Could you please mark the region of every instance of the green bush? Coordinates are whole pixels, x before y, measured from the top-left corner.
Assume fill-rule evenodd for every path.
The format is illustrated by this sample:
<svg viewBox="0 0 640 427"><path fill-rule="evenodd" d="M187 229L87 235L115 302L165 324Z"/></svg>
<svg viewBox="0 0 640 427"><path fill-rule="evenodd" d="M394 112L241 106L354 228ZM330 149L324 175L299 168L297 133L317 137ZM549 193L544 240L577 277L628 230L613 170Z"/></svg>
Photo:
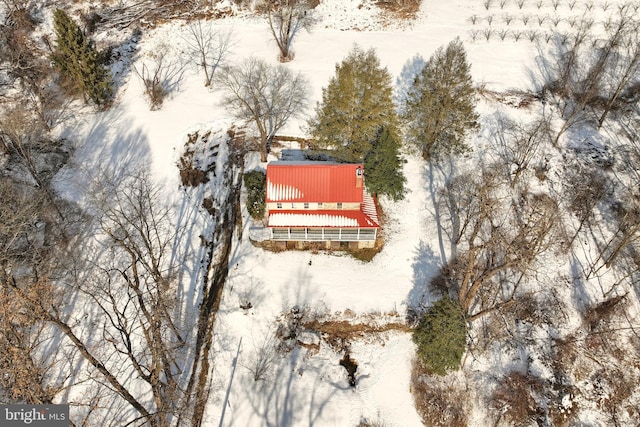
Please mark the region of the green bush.
<svg viewBox="0 0 640 427"><path fill-rule="evenodd" d="M463 310L459 303L446 296L434 304L429 309L422 317L418 326L413 333L413 340L418 346L417 353L429 371L442 376L449 371L458 369L466 346L466 318Z"/></svg>
<svg viewBox="0 0 640 427"><path fill-rule="evenodd" d="M103 109L107 108L113 97L113 84L106 63L109 59L110 51L101 52L96 49L95 44L81 29L66 12L57 8L54 13L54 30L56 34L56 43L52 58L56 67L73 89L81 94L86 101L90 100Z"/></svg>
<svg viewBox="0 0 640 427"><path fill-rule="evenodd" d="M264 172L256 170L245 173L243 177L245 187L247 190L247 209L250 215L255 219L262 219L264 216L266 208L265 198L266 194L266 176Z"/></svg>

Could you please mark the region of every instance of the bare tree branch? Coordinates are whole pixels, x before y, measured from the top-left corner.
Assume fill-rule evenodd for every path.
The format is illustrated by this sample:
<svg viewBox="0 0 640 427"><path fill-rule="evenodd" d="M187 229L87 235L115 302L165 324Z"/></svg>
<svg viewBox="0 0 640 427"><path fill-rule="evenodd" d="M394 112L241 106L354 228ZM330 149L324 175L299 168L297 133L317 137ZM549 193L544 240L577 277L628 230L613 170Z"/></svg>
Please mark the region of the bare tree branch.
<svg viewBox="0 0 640 427"><path fill-rule="evenodd" d="M168 47L164 46L159 46L154 51L149 53L148 59L144 60L140 66L134 66L134 71L143 83L145 89L145 93L148 97L151 105L151 110L155 110L160 109L166 96L177 87L181 80L185 67L178 59L169 59L173 57L168 54Z"/></svg>
<svg viewBox="0 0 640 427"><path fill-rule="evenodd" d="M290 118L300 116L306 107L308 94L308 81L299 73L294 75L291 71L283 66L270 66L265 62L256 58L249 58L239 66L221 68L216 78L216 82L226 90L227 95L223 102L231 108L236 117L244 121L254 123L260 136L261 156L261 161L266 162L271 143L274 136L286 123Z"/></svg>
<svg viewBox="0 0 640 427"><path fill-rule="evenodd" d="M204 24L200 19L188 26L188 33L187 42L191 49L191 56L196 65L201 68L205 76L205 87L211 86L215 71L223 64L226 57L233 45L233 34L230 32L224 32L216 29L212 24L208 22Z"/></svg>
<svg viewBox="0 0 640 427"><path fill-rule="evenodd" d="M479 176L476 172L461 174L445 186L440 195L441 203L447 207L442 216L450 222L450 238L455 241L456 256L444 270L445 282L445 291L453 291L469 316L475 316L479 313L488 312L514 298L524 275L529 273L540 256L546 253L555 244L560 218L558 206L554 199L545 194L532 194L521 190L512 199L502 184L500 166L496 166L496 170L485 169Z"/></svg>
<svg viewBox="0 0 640 427"><path fill-rule="evenodd" d="M265 5L267 13L267 21L273 37L276 42L280 53L278 58L280 62L287 62L293 59L294 55L291 49L295 37L302 28L308 31L312 28L316 21L313 16L311 4L309 0L265 0Z"/></svg>

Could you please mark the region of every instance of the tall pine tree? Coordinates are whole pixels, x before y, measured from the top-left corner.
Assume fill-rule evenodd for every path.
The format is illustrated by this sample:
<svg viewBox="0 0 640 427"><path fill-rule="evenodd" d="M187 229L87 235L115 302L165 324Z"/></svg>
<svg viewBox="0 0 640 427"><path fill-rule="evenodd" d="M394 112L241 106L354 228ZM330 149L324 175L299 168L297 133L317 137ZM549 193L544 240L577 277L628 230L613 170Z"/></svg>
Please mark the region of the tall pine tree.
<svg viewBox="0 0 640 427"><path fill-rule="evenodd" d="M322 101L316 108L316 116L309 121L311 133L319 148L330 148L335 150L335 157L346 162L362 162L369 151L381 126L397 128L397 118L392 98L392 88L391 77L386 68L382 68L374 50L364 51L356 46L342 62L336 66L336 74L331 79L327 88L323 88Z"/></svg>
<svg viewBox="0 0 640 427"><path fill-rule="evenodd" d="M460 154L470 149L464 141L469 131L478 127L478 116L475 111L475 94L464 48L460 39L456 38L445 49L441 47L433 54L417 76L408 94L403 119L407 124L406 133L407 141L417 147L426 160L437 160L443 156Z"/></svg>
<svg viewBox="0 0 640 427"><path fill-rule="evenodd" d="M405 184L406 180L402 171L403 160L400 155L401 141L396 131L384 126L380 128L376 138L373 142L371 149L368 153L365 158L364 164L366 176L365 185L370 193L376 195L385 195L396 201L403 199L405 192Z"/></svg>
<svg viewBox="0 0 640 427"><path fill-rule="evenodd" d="M62 75L72 87L84 97L85 101L90 100L100 107L106 107L111 100L113 93L110 76L104 65L104 58L97 50L93 42L85 35L77 24L61 9L57 9L54 13L54 28L56 35L56 45L52 60Z"/></svg>

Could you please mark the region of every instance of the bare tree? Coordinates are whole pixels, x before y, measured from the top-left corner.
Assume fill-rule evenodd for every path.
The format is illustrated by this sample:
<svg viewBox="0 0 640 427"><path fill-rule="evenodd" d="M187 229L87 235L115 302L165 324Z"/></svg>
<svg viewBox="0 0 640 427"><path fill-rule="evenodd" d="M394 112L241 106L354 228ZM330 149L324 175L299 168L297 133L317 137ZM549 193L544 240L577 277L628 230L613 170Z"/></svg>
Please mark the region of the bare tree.
<svg viewBox="0 0 640 427"><path fill-rule="evenodd" d="M58 223L50 218L47 197L37 197L38 193L24 184L18 187L14 184L6 195L12 202L10 210L0 210L4 226L0 232L2 242L1 278L3 307L11 303L11 315L3 316L2 323L8 323L8 328L3 328L4 337L0 342L14 352L14 363L23 362L27 364L19 370L16 365L4 385L25 387L17 396L36 403L47 403L63 387L48 384L44 374L52 365L44 365L38 357L44 355L41 345L55 337L41 334L45 325L54 326L56 330L67 336L83 357L103 374L103 378L114 389L136 402L118 380L105 366L71 327L66 311L64 288L55 286L54 282L62 281L61 267L69 257L73 244L62 237L59 233L51 235L57 228ZM3 180L0 190L7 189L7 180Z"/></svg>
<svg viewBox="0 0 640 427"><path fill-rule="evenodd" d="M310 30L315 23L312 13L312 6L310 0L265 0L265 4L267 15L267 20L273 37L276 42L280 53L278 58L280 62L286 62L292 60L294 56L291 46L295 37L301 29Z"/></svg>
<svg viewBox="0 0 640 427"><path fill-rule="evenodd" d="M548 120L543 119L539 119L527 124L517 123L505 117L498 117L497 124L492 138L494 142L491 146L499 161L510 166L508 170L511 189L514 188L519 181L521 174L531 166L531 163L538 159L540 152L540 146L550 138L550 132Z"/></svg>
<svg viewBox="0 0 640 427"><path fill-rule="evenodd" d="M160 108L166 96L178 85L182 78L182 74L184 70L184 64L182 64L176 59L169 59L173 56L168 55L168 47L164 46L160 46L148 54L147 60L144 60L140 66L135 66L134 69L144 86L145 93L148 97L151 105L151 110L156 110Z"/></svg>
<svg viewBox="0 0 640 427"><path fill-rule="evenodd" d="M51 287L45 293L49 298L44 298L40 295L29 292L30 288L21 287L14 282L9 282L10 289L24 304L28 305L35 316L53 326L68 339L87 363L101 376L94 380L100 383L107 383L108 387L132 406L139 414L141 418L147 420L152 427L159 425L147 408L131 392L125 385L124 381L120 380L115 372L119 372L119 369L113 371L107 366L106 361L101 358L100 349L92 348L72 326L76 322L69 322L63 312L64 303L60 298L50 298L56 293L51 293Z"/></svg>
<svg viewBox="0 0 640 427"><path fill-rule="evenodd" d="M223 62L233 43L232 33L215 29L209 22L203 26L203 22L199 20L189 25L187 41L191 49L191 55L197 66L201 68L205 76L205 86L210 86L212 82L215 71Z"/></svg>
<svg viewBox="0 0 640 427"><path fill-rule="evenodd" d="M286 123L291 118L302 114L307 105L308 91L308 81L299 73L294 75L290 70L281 65L271 66L259 59L249 58L239 66L222 67L215 80L228 92L223 102L230 108L238 119L254 123L260 136L260 145L261 161L266 162L272 140L275 135Z"/></svg>
<svg viewBox="0 0 640 427"><path fill-rule="evenodd" d="M2 246L0 310L8 303L25 308L11 316L2 316L1 322L9 322L11 328L0 331L0 346L16 346L21 343L23 362L33 361L10 379L12 383L30 387L22 392L34 401L49 401L61 387L75 386L80 382L88 380L110 395L114 405L129 405L117 421L123 423L139 420L151 426L169 426L185 407L179 376L186 362L182 358L185 339L177 323L183 308L176 305L176 286L173 243L181 228L172 223L171 209L162 203L158 187L152 184L147 175L143 173L127 177L117 185L104 178L90 206L98 217L99 233L97 241L90 240L83 232L68 233L76 237L65 241L61 232L51 236L55 223L47 222L34 229L34 220L43 216L42 207L25 204L19 216L8 210L0 210L6 229L0 226L0 242ZM35 359L34 343L44 340L39 332L45 324L63 337L64 347L73 347L76 360L71 369L77 371L78 359L88 364L86 377L68 383L62 376L62 384L43 380L42 369L48 368ZM69 312L64 293L71 290L81 292L74 296L86 302L89 308L85 313ZM95 402L81 400L75 403L85 406L95 415L96 424L102 424L107 413L96 407ZM15 268L16 259L29 261L28 268ZM7 247L21 254L9 259ZM85 334L89 326L92 333ZM114 394L123 400L113 399ZM66 372L59 368L54 372Z"/></svg>
<svg viewBox="0 0 640 427"><path fill-rule="evenodd" d="M49 277L43 274L49 269L41 266L36 274L20 274L15 271L3 271L0 286L0 368L4 374L0 377L0 392L4 398L16 403L49 404L66 389L73 370L68 364L74 359L74 351L51 344L57 340L56 333L33 306L30 300L23 297L23 293L34 299L39 298L49 298L58 304L62 302L61 293L55 289ZM23 266L33 267L27 264Z"/></svg>
<svg viewBox="0 0 640 427"><path fill-rule="evenodd" d="M591 37L590 30L593 23L589 20L581 20L568 48L558 55L555 69L548 78L546 88L558 96L556 103L559 107L563 122L554 139L554 144L557 144L562 135L572 127L589 119L589 112L602 109L602 113L596 113L598 128L602 125L607 115L619 100L621 95L635 79L636 74L640 66L640 52L637 41L637 21L622 9L618 19L609 25L604 38L594 40L588 47L586 41Z"/></svg>
<svg viewBox="0 0 640 427"><path fill-rule="evenodd" d="M555 102L564 121L561 127L557 132L553 142L556 146L562 135L571 127L584 120L584 110L587 104L592 101L599 83L599 79L603 73L594 73L595 67L591 73L591 79L587 79L585 73L586 66L582 51L590 34L590 25L583 20L572 37L570 45L565 49L563 43L559 43L558 48L560 52L556 58L550 60L555 64L545 88L557 96ZM602 72L602 67L597 70Z"/></svg>
<svg viewBox="0 0 640 427"><path fill-rule="evenodd" d="M637 31L633 30L639 26L637 22L632 24L623 19L618 27L622 33L617 51L611 56L607 70L603 86L603 94L605 98L603 105L603 110L598 120L598 128L602 126L607 116L618 102L625 91L635 82L640 71L640 40Z"/></svg>
<svg viewBox="0 0 640 427"><path fill-rule="evenodd" d="M591 271L587 276L597 272L604 267L610 268L625 250L629 250L637 254L638 248L636 247L640 240L640 203L638 199L637 189L623 189L621 197L613 203L611 209L614 219L612 232L603 245L599 249L599 255L592 265Z"/></svg>
<svg viewBox="0 0 640 427"><path fill-rule="evenodd" d="M13 78L36 80L47 70L47 63L44 59L44 55L37 48L31 37L36 24L32 9L34 5L26 1L5 1L5 6L7 10L4 21L0 26L0 62Z"/></svg>
<svg viewBox="0 0 640 427"><path fill-rule="evenodd" d="M610 181L606 174L599 168L590 168L575 162L567 165L562 181L564 189L563 194L563 199L566 203L569 211L576 217L578 223L573 235L568 242L568 246L571 247L573 243L584 227L589 225L594 216L597 205L604 200L605 197L612 192L612 186Z"/></svg>
<svg viewBox="0 0 640 427"><path fill-rule="evenodd" d="M557 202L545 193L534 194L523 191L512 197L505 197L500 177L502 171L484 169L478 176L477 172L458 175L441 192L442 203L448 208L445 214L451 225L451 236L458 242L456 256L445 269L445 290L454 293L472 320L511 302L517 294L519 285L532 270L538 258L554 245L560 217Z"/></svg>
<svg viewBox="0 0 640 427"><path fill-rule="evenodd" d="M3 176L0 180L0 198L4 201L0 210L0 362L3 374L0 380L0 386L10 400L34 403L51 403L60 392L67 388L74 368L75 350L57 344L59 337L42 308L46 306L59 314L64 312L67 289L56 286L55 282L63 280L66 273L65 266L71 244L70 235L81 235L84 220L79 209L74 205L52 197L41 188Z"/></svg>
<svg viewBox="0 0 640 427"><path fill-rule="evenodd" d="M172 223L171 209L163 205L160 199L160 190L144 172L125 178L122 182L99 193L95 199L95 208L103 213L100 219L100 227L106 236L107 256L98 264L94 278L80 289L93 301L103 320L100 333L121 365L119 369L124 370L146 384L154 402L147 409L149 415L147 421L152 425L167 426L181 408L182 395L178 377L181 371L180 349L185 345L185 341L176 323L177 309L175 299L176 288L175 267L171 263L174 238L181 230Z"/></svg>
<svg viewBox="0 0 640 427"><path fill-rule="evenodd" d="M55 83L55 76L47 59L47 54L34 42L32 34L36 24L33 11L34 3L25 1L5 2L9 12L5 18L5 22L0 25L0 70L4 71L7 78L6 84L15 86L20 91L8 91L4 93L11 102L22 105L35 112L41 124L48 130L52 129L63 119L66 108L70 101L62 96L60 89Z"/></svg>
<svg viewBox="0 0 640 427"><path fill-rule="evenodd" d="M255 382L267 380L272 370L278 359L277 346L277 337L272 333L268 333L263 336L259 342L254 344L254 353L248 365L245 366L251 374L253 379Z"/></svg>
<svg viewBox="0 0 640 427"><path fill-rule="evenodd" d="M44 126L33 113L27 110L24 105L19 105L13 108L7 109L4 114L0 115L0 150L9 155L10 160L15 168L24 170L36 185L46 193L53 208L57 209L58 205L54 201L54 193L49 184L54 175L64 163L68 155L60 141L51 140Z"/></svg>
<svg viewBox="0 0 640 427"><path fill-rule="evenodd" d="M38 275L32 273L44 273L46 261L46 250L43 246L46 228L43 219L46 203L43 192L24 184L20 184L8 178L0 178L0 198L4 201L0 207L0 369L3 373L0 377L0 389L9 400L16 402L24 401L36 404L50 403L62 386L58 383L54 384L47 381L46 376L55 356L43 354L42 346L50 337L44 323L12 290L12 286L19 286L35 294L45 294L51 290L46 287L46 282L37 279Z"/></svg>

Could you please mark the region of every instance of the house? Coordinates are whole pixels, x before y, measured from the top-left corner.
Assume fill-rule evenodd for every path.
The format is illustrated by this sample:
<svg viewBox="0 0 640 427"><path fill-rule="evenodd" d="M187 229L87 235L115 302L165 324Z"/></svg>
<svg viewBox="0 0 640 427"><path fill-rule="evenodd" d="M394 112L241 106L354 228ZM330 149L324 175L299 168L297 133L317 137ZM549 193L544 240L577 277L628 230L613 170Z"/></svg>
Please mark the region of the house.
<svg viewBox="0 0 640 427"><path fill-rule="evenodd" d="M347 242L351 248L370 248L374 246L379 226L377 210L373 197L366 191L364 184L364 169L362 164L341 164L329 162L311 162L274 161L267 165L266 180L266 205L268 213L268 224L271 240L278 242L325 242L325 248L338 248L341 242ZM297 243L299 247L305 243Z"/></svg>

